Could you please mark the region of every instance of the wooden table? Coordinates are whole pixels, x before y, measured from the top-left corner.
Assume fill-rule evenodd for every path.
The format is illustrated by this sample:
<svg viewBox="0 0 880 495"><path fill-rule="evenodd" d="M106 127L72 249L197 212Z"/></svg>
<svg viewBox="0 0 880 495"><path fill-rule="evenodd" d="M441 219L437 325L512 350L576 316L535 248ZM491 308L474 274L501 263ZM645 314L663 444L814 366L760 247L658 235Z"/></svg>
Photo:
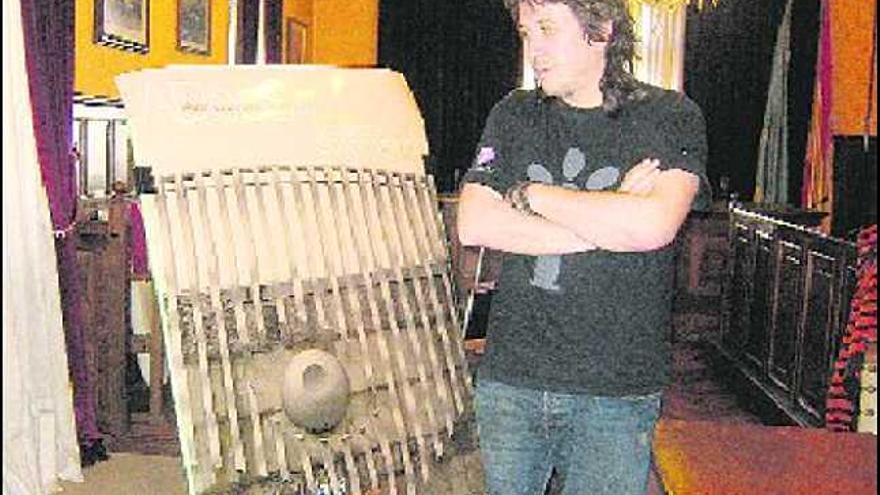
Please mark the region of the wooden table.
<svg viewBox="0 0 880 495"><path fill-rule="evenodd" d="M655 465L665 490L668 495L865 495L877 493L877 440L875 435L859 433L834 433L820 429L793 427L774 427L757 425L701 421L661 420L657 427L654 445Z"/></svg>

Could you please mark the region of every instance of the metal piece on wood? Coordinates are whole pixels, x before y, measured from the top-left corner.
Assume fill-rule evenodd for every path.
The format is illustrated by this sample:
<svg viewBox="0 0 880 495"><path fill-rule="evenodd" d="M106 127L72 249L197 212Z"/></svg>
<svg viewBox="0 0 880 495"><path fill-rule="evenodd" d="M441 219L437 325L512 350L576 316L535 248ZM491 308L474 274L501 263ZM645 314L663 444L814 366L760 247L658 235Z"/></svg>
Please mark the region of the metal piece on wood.
<svg viewBox="0 0 880 495"><path fill-rule="evenodd" d="M150 255L156 260L157 280L185 463L192 494L221 492L241 477L266 486L304 484L311 494L323 486L337 491L370 489L414 495L430 484L430 466L449 449L444 445L470 394L443 239L431 183L426 177L339 168L309 168L278 165L245 171L233 170L158 178L159 192L144 200ZM323 426L294 421L285 412L285 404L321 398L302 387L286 394L284 371L295 358L310 350L329 354L347 377L351 391L344 414ZM330 378L328 367L303 368L295 378L321 381Z"/></svg>

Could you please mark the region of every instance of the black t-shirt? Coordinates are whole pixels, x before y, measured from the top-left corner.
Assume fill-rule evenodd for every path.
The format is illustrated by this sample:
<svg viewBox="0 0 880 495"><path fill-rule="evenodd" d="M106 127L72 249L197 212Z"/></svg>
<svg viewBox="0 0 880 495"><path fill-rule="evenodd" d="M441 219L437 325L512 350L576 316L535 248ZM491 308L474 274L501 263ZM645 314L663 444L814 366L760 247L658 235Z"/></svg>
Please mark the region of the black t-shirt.
<svg viewBox="0 0 880 495"><path fill-rule="evenodd" d="M488 325L486 354L481 362L477 377L513 385L565 393L585 393L614 396L656 393L669 381L669 348L667 337L670 325L673 282L673 248L669 246L649 252L618 253L601 250L557 256L505 255L497 291L492 300ZM695 207L707 206L710 195L705 174L705 124L699 108L681 93L645 86L648 96L627 106L614 118L599 109L577 109L554 98L542 98L534 91L515 91L497 104L488 117L473 166L463 180L483 184L503 194L513 184L527 179L583 190L616 190L628 170L646 158L658 158L663 169L678 168L693 172L702 179Z"/></svg>

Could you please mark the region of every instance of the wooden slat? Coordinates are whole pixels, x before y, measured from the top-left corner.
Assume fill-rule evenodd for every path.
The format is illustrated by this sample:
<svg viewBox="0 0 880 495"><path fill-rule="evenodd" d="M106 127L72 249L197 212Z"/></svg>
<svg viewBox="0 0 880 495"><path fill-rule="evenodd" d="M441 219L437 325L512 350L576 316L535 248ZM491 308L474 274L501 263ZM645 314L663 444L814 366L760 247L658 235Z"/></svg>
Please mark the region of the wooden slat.
<svg viewBox="0 0 880 495"><path fill-rule="evenodd" d="M378 263L377 254L374 250L373 241L375 237L371 234L377 230L375 225L376 221L370 213L370 204L366 195L358 194L360 202L360 208L355 208L361 216L355 223L360 227L364 244L359 246L358 252L363 253L366 265L360 267L367 290L367 297L370 308L372 324L377 337L381 359L386 363L386 375L391 401L392 416L397 430L395 440L401 440L407 438L407 433L401 409L401 400L396 381L393 374L394 362L389 348L387 336L382 328L378 310L379 296L375 295L373 278L381 273L376 270ZM380 289L389 317L390 324L396 326L393 304L390 300L390 293L385 278L379 278ZM370 186L366 177L357 171L357 182L361 186L360 191L369 190ZM380 443L380 448L384 456L390 456L390 445L385 441ZM405 466L412 470L409 460L409 452L405 451ZM393 457L388 457L387 461L393 466ZM405 368L399 372L400 376L405 376ZM350 187L348 196L353 199Z"/></svg>
<svg viewBox="0 0 880 495"><path fill-rule="evenodd" d="M220 454L219 431L213 404L213 397L207 351L207 340L203 320L202 302L200 296L200 286L197 249L194 242L193 225L190 210L190 202L182 185L182 179L178 175L175 183L177 187L176 194L178 209L178 215L181 225L183 250L178 251L178 255L183 255L186 265L190 268L189 275L189 290L191 303L194 332L197 347L199 379L201 386L201 392L203 415L211 466L215 468L223 464Z"/></svg>
<svg viewBox="0 0 880 495"><path fill-rule="evenodd" d="M372 171L363 171L361 175L366 177L366 181L362 182L366 188L366 199L369 205L366 211L374 213L375 217L367 215L372 221L367 221L369 225L377 235L372 235L370 239L391 239L391 234L387 231L381 215L382 207L380 202L381 190ZM400 379L400 386L410 421L419 444L420 449L424 450L424 438L420 421L416 413L416 407L414 398L407 375L408 368L403 350L399 349L393 349L392 356L395 360L398 367ZM395 343L402 342L402 333L398 325L394 303L391 297L390 288L387 279L381 279L380 284L380 291L386 306L389 323ZM415 477L407 443L403 439L401 446L405 474L408 487L415 485ZM384 250L390 246L376 243L377 252L382 252L383 258L389 260L393 267L392 254ZM406 298L401 297L400 302L407 309ZM400 280L401 285L405 282Z"/></svg>
<svg viewBox="0 0 880 495"><path fill-rule="evenodd" d="M456 358L464 366L465 360L459 331L457 313L453 304L454 299L448 273L444 272L441 276L446 295L447 305L448 313L448 319L442 318L437 324L439 334L444 347L445 355L456 411L460 414L464 412L464 406L463 395L467 395L467 390L470 384L470 376L465 372L464 384L459 380L455 363ZM433 186L428 176L429 182L416 188L420 206L418 210L427 229L431 243L435 247L431 251L431 261L436 263L438 259L445 259L445 242L441 238L442 221L437 210L431 206L437 202L432 202L431 193ZM443 315L442 310L438 315Z"/></svg>
<svg viewBox="0 0 880 495"><path fill-rule="evenodd" d="M226 323L225 312L220 295L220 279L219 272L220 266L217 243L221 239L226 243L232 242L232 238L223 236L219 231L219 225L210 218L208 208L207 191L203 176L197 176L196 183L198 201L201 217L198 221L203 227L203 232L208 234L208 250L206 254L207 270L211 304L214 316L214 327L217 333L226 410L230 436L230 445L233 456L233 465L236 473L240 470L244 470L245 464L243 445L241 441L236 401L235 384L233 379ZM222 189L218 192L223 193Z"/></svg>
<svg viewBox="0 0 880 495"><path fill-rule="evenodd" d="M294 252L293 228L291 224L291 213L284 201L285 197L278 167L272 168L278 210L281 217L282 238L288 261L289 279L293 284L293 304L297 323L296 327L304 330L307 324L307 315L304 303L304 295L301 272L297 267ZM281 340L287 342L291 336L286 334L282 331Z"/></svg>
<svg viewBox="0 0 880 495"><path fill-rule="evenodd" d="M421 337L423 333L426 338L430 333L430 326L427 313L419 298L422 293L420 276L410 278L416 292L413 302L418 309L419 317L423 325L423 331L418 331L415 324L415 314L410 305L409 297L405 295L406 290L404 278L401 269L405 266L418 266L418 254L411 251L407 260L404 234L406 225L414 227L406 214L407 209L416 206L404 204L400 192L399 177L388 175L386 179L387 186L382 190L380 211L384 211L390 240L389 245L394 254L394 266L400 285L400 299L403 309L407 326L407 335L418 370L424 401L424 406L428 416L435 452L442 452L441 441L439 437L435 412L422 352L423 343ZM424 440L417 428L417 443L420 449L422 481L427 481L428 477L429 458L424 446ZM416 411L415 423L420 426L422 416ZM426 347L432 347L429 340ZM440 371L437 366L434 371Z"/></svg>
<svg viewBox="0 0 880 495"><path fill-rule="evenodd" d="M152 256L154 268L163 267L164 291L160 291L159 304L165 306L164 314L167 316L162 320L164 337L168 351L168 358L172 384L175 394L175 410L179 432L183 462L190 474L189 479L192 487L194 477L191 472L200 465L196 452L192 404L188 386L188 372L183 360L179 306L177 295L179 291L177 269L175 261L173 241L166 197L163 186L154 198L156 220L162 241L157 243L161 250L157 256Z"/></svg>
<svg viewBox="0 0 880 495"><path fill-rule="evenodd" d="M283 422L281 416L282 412L272 416L271 420L273 435L275 442L275 455L280 477L284 481L289 481L291 477L289 469L286 445L284 437L284 431Z"/></svg>
<svg viewBox="0 0 880 495"><path fill-rule="evenodd" d="M265 444L260 409L252 382L248 382L243 385L249 410L252 430L255 465L254 469L257 476L267 476L268 473L267 469L265 451L266 446Z"/></svg>
<svg viewBox="0 0 880 495"><path fill-rule="evenodd" d="M337 493L341 491L340 477L335 465L333 451L332 447L328 440L321 439L316 445L320 450L322 464L329 477L331 493Z"/></svg>
<svg viewBox="0 0 880 495"><path fill-rule="evenodd" d="M348 484L347 483L347 488L350 493L357 494L361 493L361 488L360 477L356 462L351 447L351 441L347 438L342 438L336 449L337 450L342 452L346 468Z"/></svg>
<svg viewBox="0 0 880 495"><path fill-rule="evenodd" d="M266 189L272 189L274 186L275 175L260 172L256 172L255 177L256 184L254 187L256 202L255 223L259 224L260 229L263 234L263 240L266 251L270 260L276 260L280 258L275 241L277 236L270 234L269 222L265 196L266 194ZM273 300L280 332L286 322L286 311L283 297L276 295ZM262 285L268 284L269 280L261 279Z"/></svg>
<svg viewBox="0 0 880 495"><path fill-rule="evenodd" d="M251 254L247 267L254 307L254 320L256 327L257 338L262 338L266 334L263 316L262 303L259 282L257 247L255 243L255 234L250 221L251 216L247 202L244 184L241 175L237 170L232 170L233 185L238 206L237 216L241 221ZM250 337L249 327L245 325L242 329L244 332L241 338L243 342L248 342Z"/></svg>
<svg viewBox="0 0 880 495"><path fill-rule="evenodd" d="M331 212L334 218L338 218L337 225L344 225L348 228L339 228L340 253L342 245L357 246L357 236L354 228L350 200L346 200L345 189L348 179L348 173L343 170L338 170L340 183L331 186L330 196L331 204ZM364 367L365 376L370 394L376 394L376 386L372 362L369 358L370 354L363 316L363 309L360 303L357 286L351 277L343 278L349 303L355 318L354 324L362 355L361 361ZM356 263L359 270L366 265L361 250L357 249Z"/></svg>
<svg viewBox="0 0 880 495"><path fill-rule="evenodd" d="M311 197L314 203L314 220L319 248L320 268L329 279L333 305L335 309L335 326L339 336L344 342L349 340L346 318L341 296L338 278L342 270L334 264L330 246L331 242L326 232L327 219L324 218L324 208L322 204L320 192L317 186L316 170L312 168L306 168L305 173ZM331 219L330 224L336 223L336 219Z"/></svg>
<svg viewBox="0 0 880 495"><path fill-rule="evenodd" d="M292 178L293 190L293 209L296 225L300 226L302 237L304 244L308 245L310 225L307 219L315 220L314 214L306 211L305 196L303 184L294 178ZM321 334L328 328L326 317L326 310L324 306L324 298L320 291L316 289L313 296L316 318L316 323L311 330L316 333L310 336L314 338L325 339ZM306 252L308 263L313 266L323 266L322 256L313 249L307 249Z"/></svg>
<svg viewBox="0 0 880 495"><path fill-rule="evenodd" d="M231 265L233 268L232 286L241 286L245 285L239 279L240 273L239 268L245 263L238 254L233 237L229 216L232 211L227 201L226 194L227 188L223 176L218 169L213 172L213 178L218 200L220 226L223 232L227 233L226 241L228 242L229 250L232 259ZM242 298L237 298L234 302L234 310L236 325L236 331L239 341L245 345L249 343L249 333L247 327L246 314Z"/></svg>
<svg viewBox="0 0 880 495"><path fill-rule="evenodd" d="M422 286L419 275L414 275L413 279L417 292L416 300L419 304L428 355L432 368L436 392L443 411L447 433L452 431L454 422L453 409L447 389L447 385L433 341L430 320L431 310L437 319L438 323L442 321L443 310L437 296L434 280L434 271L431 265L432 258L427 240L424 222L420 213L419 203L415 191L415 177L397 176L394 191L397 202L397 210L402 216L401 220L412 226L416 252L416 257L412 262L413 266L421 268L426 281L426 288ZM441 441L435 448L436 456L443 457L443 445ZM431 305L430 312L425 302L426 298Z"/></svg>

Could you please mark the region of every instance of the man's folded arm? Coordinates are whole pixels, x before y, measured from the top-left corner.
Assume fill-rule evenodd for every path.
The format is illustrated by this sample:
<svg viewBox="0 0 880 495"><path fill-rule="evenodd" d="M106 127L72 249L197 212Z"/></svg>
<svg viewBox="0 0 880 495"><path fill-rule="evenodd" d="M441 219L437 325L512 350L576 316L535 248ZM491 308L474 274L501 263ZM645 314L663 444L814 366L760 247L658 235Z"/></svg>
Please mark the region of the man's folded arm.
<svg viewBox="0 0 880 495"><path fill-rule="evenodd" d="M672 242L688 213L699 188L699 176L681 169L667 169L658 174L650 192L642 195L610 191L578 191L550 185L540 184L530 185L527 193L531 209L549 221L569 229L581 238L587 239L601 249L622 252L650 251L664 247Z"/></svg>
<svg viewBox="0 0 880 495"><path fill-rule="evenodd" d="M543 255L564 254L587 251L596 247L592 244L584 240L571 230L539 216L526 214L515 209L503 199L501 195L489 187L475 183L467 183L461 189L457 214L457 228L460 241L464 246L481 246L514 254Z"/></svg>

